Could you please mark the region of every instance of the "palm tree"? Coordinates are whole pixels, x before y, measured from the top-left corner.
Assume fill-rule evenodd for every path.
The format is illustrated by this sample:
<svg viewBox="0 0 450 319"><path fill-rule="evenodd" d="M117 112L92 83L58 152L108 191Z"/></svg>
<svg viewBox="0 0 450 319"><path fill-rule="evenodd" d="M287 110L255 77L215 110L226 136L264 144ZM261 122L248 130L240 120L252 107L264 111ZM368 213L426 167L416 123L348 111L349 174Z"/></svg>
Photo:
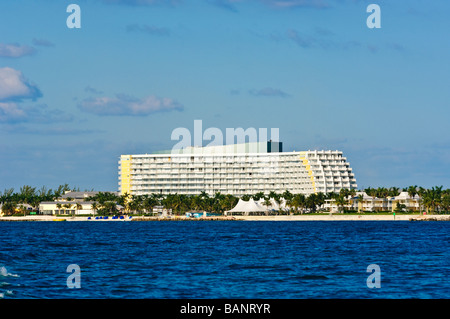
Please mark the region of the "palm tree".
<svg viewBox="0 0 450 319"><path fill-rule="evenodd" d="M417 194L418 194L417 185L413 185L415 186L410 186L405 190L407 191L409 196L410 196L411 201L412 203L412 201ZM419 209L420 211L420 206Z"/></svg>
<svg viewBox="0 0 450 319"><path fill-rule="evenodd" d="M202 199L200 196L201 195L193 195L191 198L191 208L194 210L200 210L202 207L203 206Z"/></svg>
<svg viewBox="0 0 450 319"><path fill-rule="evenodd" d="M255 201L257 201L261 199L262 198L264 198L264 194L263 192L260 192L256 193L256 194L252 196Z"/></svg>
<svg viewBox="0 0 450 319"><path fill-rule="evenodd" d="M352 198L356 196L356 189L353 188L348 191L348 195L352 197Z"/></svg>
<svg viewBox="0 0 450 319"><path fill-rule="evenodd" d="M128 201L128 205L129 209L135 213L137 213L141 211L143 207L142 202L143 204L143 199L141 195L131 195L131 199ZM110 208L112 207L110 206L109 206Z"/></svg>
<svg viewBox="0 0 450 319"><path fill-rule="evenodd" d="M441 211L442 199L442 194L443 196L442 190L443 186L435 186L437 187L433 187L432 189L435 195L435 207L438 211L439 212Z"/></svg>
<svg viewBox="0 0 450 319"><path fill-rule="evenodd" d="M20 188L20 192L19 196L21 200L22 203L30 204L31 205L34 197L36 196L36 189L33 187L26 185L25 185Z"/></svg>
<svg viewBox="0 0 450 319"><path fill-rule="evenodd" d="M379 211L382 211L384 207L385 208L387 207L387 199L389 196L389 191L387 188L383 187L378 187L376 191L377 197L383 199L383 203L381 204L384 206L379 207ZM386 203L386 206L383 205L385 205Z"/></svg>
<svg viewBox="0 0 450 319"><path fill-rule="evenodd" d="M227 194L226 197L226 201L225 199L227 206L226 204L226 209L229 210L233 208L237 203L238 202L238 198L230 194Z"/></svg>
<svg viewBox="0 0 450 319"><path fill-rule="evenodd" d="M294 199L293 195L291 196L287 196L287 198L285 198L285 204L289 209L289 211L290 213L294 205ZM280 213L282 213L281 210Z"/></svg>
<svg viewBox="0 0 450 319"><path fill-rule="evenodd" d="M203 200L209 199L209 197L208 193L205 192L207 191L201 191L200 195L198 196Z"/></svg>
<svg viewBox="0 0 450 319"><path fill-rule="evenodd" d="M94 213L93 216L95 217L96 210L98 209L98 204L97 202L93 202L91 205L91 207Z"/></svg>
<svg viewBox="0 0 450 319"><path fill-rule="evenodd" d="M336 195L336 193L334 192L328 192L324 194L326 200L327 199L333 199Z"/></svg>
<svg viewBox="0 0 450 319"><path fill-rule="evenodd" d="M4 202L1 209L2 209L2 213L6 215L7 216L12 215L15 213L16 209L16 203L12 201L6 201L8 202Z"/></svg>
<svg viewBox="0 0 450 319"><path fill-rule="evenodd" d="M14 193L14 189L12 188L10 189L5 189L5 190L2 195L0 190L0 203L4 203L8 201L13 193Z"/></svg>
<svg viewBox="0 0 450 319"><path fill-rule="evenodd" d="M344 206L347 205L348 201L347 201L346 197L341 194L340 194L335 198L335 202L338 207L338 211L343 213L344 211Z"/></svg>
<svg viewBox="0 0 450 319"><path fill-rule="evenodd" d="M407 191L409 196L410 196L412 200L418 192L417 189L417 185L413 185L415 186L409 186L406 191Z"/></svg>
<svg viewBox="0 0 450 319"><path fill-rule="evenodd" d="M293 195L290 191L286 190L287 191L283 192L281 196L287 201L290 200L292 200L293 196Z"/></svg>
<svg viewBox="0 0 450 319"><path fill-rule="evenodd" d="M66 209L70 209L72 206L72 204L68 203L64 204L61 206L64 208L64 214L66 214L66 210L65 212Z"/></svg>
<svg viewBox="0 0 450 319"><path fill-rule="evenodd" d="M374 209L374 205L375 199L377 196L377 189L376 189L373 188L369 187L364 190L367 195L372 197L372 209Z"/></svg>
<svg viewBox="0 0 450 319"><path fill-rule="evenodd" d="M363 208L364 196L365 195L361 194L357 197L358 207L358 212L362 212L361 211Z"/></svg>
<svg viewBox="0 0 450 319"><path fill-rule="evenodd" d="M156 204L156 199L152 196L146 196L143 201L142 204L143 209L144 209L148 212L152 212L153 208Z"/></svg>
<svg viewBox="0 0 450 319"><path fill-rule="evenodd" d="M270 208L268 207L272 205L271 204L270 197L269 196L265 196L264 198L263 205L267 207L267 209ZM266 216L268 213L268 211L267 211Z"/></svg>
<svg viewBox="0 0 450 319"><path fill-rule="evenodd" d="M442 197L442 202L441 204L442 206L445 210L448 213L450 209L450 190L448 189L444 191Z"/></svg>
<svg viewBox="0 0 450 319"><path fill-rule="evenodd" d="M339 195L344 197L345 198L349 196L350 194L350 190L345 188L342 188L341 190L340 188Z"/></svg>
<svg viewBox="0 0 450 319"><path fill-rule="evenodd" d="M54 194L55 198L58 198L63 195L66 191L70 191L70 188L68 184L63 184L65 185L60 185L57 190L55 190Z"/></svg>
<svg viewBox="0 0 450 319"><path fill-rule="evenodd" d="M316 202L317 206L321 207L322 206L323 206L325 202L326 196L324 193L320 192L319 192L317 193L316 194ZM352 192L352 190L350 190L350 195Z"/></svg>
<svg viewBox="0 0 450 319"><path fill-rule="evenodd" d="M81 204L77 202L75 205L76 206L76 210L78 211L82 209L82 205Z"/></svg>
<svg viewBox="0 0 450 319"><path fill-rule="evenodd" d="M58 212L59 214L62 207L62 204L61 203L57 203L56 206L58 208Z"/></svg>
<svg viewBox="0 0 450 319"><path fill-rule="evenodd" d="M37 196L33 196L30 202L30 204L33 208L34 209L37 211L39 209L39 205L41 201L40 197L36 195Z"/></svg>
<svg viewBox="0 0 450 319"><path fill-rule="evenodd" d="M162 205L168 210L172 210L170 211L174 212L177 206L176 201L176 194L169 194L163 199L162 200Z"/></svg>
<svg viewBox="0 0 450 319"><path fill-rule="evenodd" d="M310 212L314 212L316 209L316 194L312 193L306 198L305 205L309 210Z"/></svg>
<svg viewBox="0 0 450 319"><path fill-rule="evenodd" d="M189 210L190 199L189 196L188 196L184 194L180 194L179 197L179 211L180 213L185 212L188 210Z"/></svg>
<svg viewBox="0 0 450 319"><path fill-rule="evenodd" d="M392 187L388 189L388 196L391 197L395 197L399 195L400 193L400 188L396 187Z"/></svg>
<svg viewBox="0 0 450 319"><path fill-rule="evenodd" d="M427 189L423 194L423 203L427 208L427 212L431 211L434 212L439 208L442 202L442 186L438 187L437 185L436 187L432 187L432 189Z"/></svg>
<svg viewBox="0 0 450 319"><path fill-rule="evenodd" d="M306 202L306 196L303 194L295 194L293 197L292 201L292 205L294 206L296 212L298 212L299 207L302 215Z"/></svg>
<svg viewBox="0 0 450 319"><path fill-rule="evenodd" d="M420 186L417 191L417 193L420 197L419 202L419 212L420 212L422 208L421 207L423 203L424 199L424 195L426 191L426 189Z"/></svg>
<svg viewBox="0 0 450 319"><path fill-rule="evenodd" d="M118 204L114 201L105 201L102 206L105 210L109 212L110 215L117 211L116 205Z"/></svg>

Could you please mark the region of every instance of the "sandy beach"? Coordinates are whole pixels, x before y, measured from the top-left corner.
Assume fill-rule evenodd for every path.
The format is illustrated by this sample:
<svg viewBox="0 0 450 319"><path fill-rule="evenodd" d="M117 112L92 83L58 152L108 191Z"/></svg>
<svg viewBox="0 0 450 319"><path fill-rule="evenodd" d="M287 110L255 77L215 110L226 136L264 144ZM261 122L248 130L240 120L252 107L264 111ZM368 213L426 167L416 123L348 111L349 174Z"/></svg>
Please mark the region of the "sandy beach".
<svg viewBox="0 0 450 319"><path fill-rule="evenodd" d="M170 218L144 217L135 216L131 219L112 219L111 217L107 219L92 219L88 220L88 217L74 217L70 216L66 217L60 217L44 215L30 216L16 216L0 217L0 221L62 221L60 220L69 221L108 222L141 221L181 220L189 220L193 221L198 220L227 220L262 221L398 221L421 220L425 221L429 220L446 221L450 221L450 215L420 215L416 214L406 215L395 215L395 219L393 215L358 215L328 214L321 215L298 215L258 216L244 216L222 217L188 218L179 216Z"/></svg>
<svg viewBox="0 0 450 319"><path fill-rule="evenodd" d="M395 215L395 219L393 215L360 215L328 214L322 215L305 215L283 216L245 216L239 217L239 219L251 221L321 221L398 221L419 220L450 220L450 215L420 215L416 214L406 215Z"/></svg>

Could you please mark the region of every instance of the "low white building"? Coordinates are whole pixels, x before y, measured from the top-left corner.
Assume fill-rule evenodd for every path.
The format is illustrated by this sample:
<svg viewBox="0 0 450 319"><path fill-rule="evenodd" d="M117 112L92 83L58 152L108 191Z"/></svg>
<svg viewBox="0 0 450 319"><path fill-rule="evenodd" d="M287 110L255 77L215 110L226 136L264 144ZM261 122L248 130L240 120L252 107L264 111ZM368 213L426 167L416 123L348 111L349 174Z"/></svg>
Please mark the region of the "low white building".
<svg viewBox="0 0 450 319"><path fill-rule="evenodd" d="M422 204L422 198L417 194L413 197L412 197L407 193L409 192L401 192L400 194L393 199L393 205L392 209L394 210L397 206L399 204L405 205L407 211L419 211L424 208Z"/></svg>
<svg viewBox="0 0 450 319"><path fill-rule="evenodd" d="M404 205L403 211L419 211L423 206L421 205L422 199L418 194L412 197L407 192L403 191L399 195L394 197L380 198L367 195L365 192L357 192L355 196L351 198L347 198L347 203L344 207L349 210L374 212L379 211L392 211L396 210L399 204ZM329 200L326 200L324 206L325 210L336 212L340 210L333 199Z"/></svg>
<svg viewBox="0 0 450 319"><path fill-rule="evenodd" d="M84 215L89 214L93 215L95 213L92 207L93 202L64 201L56 201L54 202L41 202L39 206L40 214L47 215L61 215L65 214L70 215Z"/></svg>
<svg viewBox="0 0 450 319"><path fill-rule="evenodd" d="M100 192L96 191L77 192L75 191L68 191L60 197L55 201L49 202L41 202L39 206L39 210L40 214L47 215L61 215L65 214L70 215L95 215L96 213L92 207L93 201L88 201L88 198L96 195ZM124 207L117 204L117 209L120 210ZM112 192L116 194L116 192Z"/></svg>

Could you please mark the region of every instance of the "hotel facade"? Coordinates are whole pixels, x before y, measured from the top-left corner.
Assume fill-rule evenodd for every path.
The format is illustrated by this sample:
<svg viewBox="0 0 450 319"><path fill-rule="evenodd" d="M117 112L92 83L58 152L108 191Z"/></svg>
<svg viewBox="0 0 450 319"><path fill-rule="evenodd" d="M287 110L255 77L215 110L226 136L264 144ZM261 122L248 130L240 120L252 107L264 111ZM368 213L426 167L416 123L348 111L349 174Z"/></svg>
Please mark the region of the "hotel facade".
<svg viewBox="0 0 450 319"><path fill-rule="evenodd" d="M349 163L341 151L316 151L282 152L282 142L270 142L265 142L203 147L189 147L182 150L161 152L153 154L121 155L119 162L119 192L123 194L138 195L160 194L164 195L175 194L197 195L204 191L210 195L217 193L230 194L239 197L246 194L252 195L261 192L267 194L272 191L282 193L287 190L293 194L302 193L306 195L319 192L339 192L341 188L352 189L357 189L356 180Z"/></svg>

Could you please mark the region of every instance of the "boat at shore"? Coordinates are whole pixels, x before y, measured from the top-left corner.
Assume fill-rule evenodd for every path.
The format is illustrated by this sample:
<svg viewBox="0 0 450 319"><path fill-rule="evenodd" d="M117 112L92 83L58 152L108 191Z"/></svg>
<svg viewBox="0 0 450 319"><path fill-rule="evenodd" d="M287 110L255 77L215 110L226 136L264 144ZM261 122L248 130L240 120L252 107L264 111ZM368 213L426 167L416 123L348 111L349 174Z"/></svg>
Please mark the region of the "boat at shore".
<svg viewBox="0 0 450 319"><path fill-rule="evenodd" d="M53 221L66 221L66 219L62 218L57 218L53 219Z"/></svg>

